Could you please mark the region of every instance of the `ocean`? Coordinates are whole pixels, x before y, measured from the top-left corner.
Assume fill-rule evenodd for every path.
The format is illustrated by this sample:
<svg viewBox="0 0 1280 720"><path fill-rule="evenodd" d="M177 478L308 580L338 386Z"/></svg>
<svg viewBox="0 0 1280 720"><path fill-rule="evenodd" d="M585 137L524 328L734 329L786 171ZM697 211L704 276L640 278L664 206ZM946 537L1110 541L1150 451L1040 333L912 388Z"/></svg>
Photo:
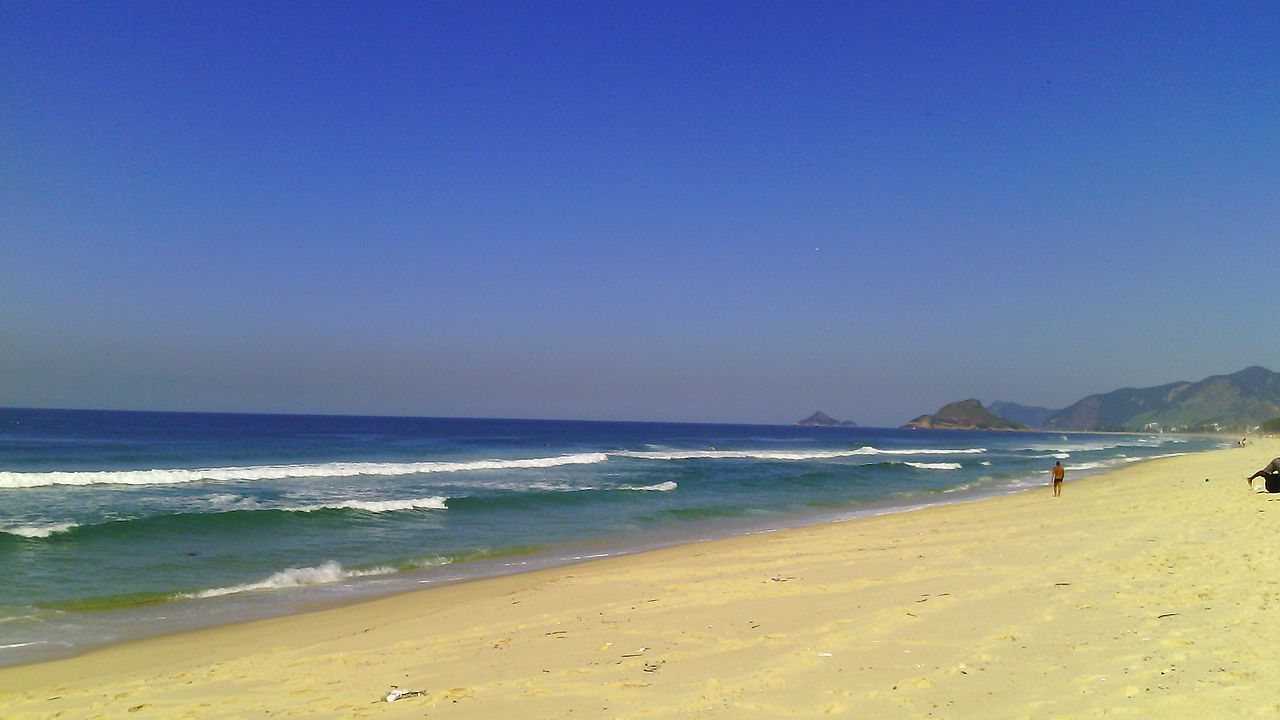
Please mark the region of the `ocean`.
<svg viewBox="0 0 1280 720"><path fill-rule="evenodd" d="M1067 466L1067 497L1072 480L1127 463L1221 447L1230 441L1191 436L983 432L664 423L216 414L0 409L0 666L62 657L121 640L303 610L310 607L688 542L963 501L1044 486L1055 459Z"/></svg>

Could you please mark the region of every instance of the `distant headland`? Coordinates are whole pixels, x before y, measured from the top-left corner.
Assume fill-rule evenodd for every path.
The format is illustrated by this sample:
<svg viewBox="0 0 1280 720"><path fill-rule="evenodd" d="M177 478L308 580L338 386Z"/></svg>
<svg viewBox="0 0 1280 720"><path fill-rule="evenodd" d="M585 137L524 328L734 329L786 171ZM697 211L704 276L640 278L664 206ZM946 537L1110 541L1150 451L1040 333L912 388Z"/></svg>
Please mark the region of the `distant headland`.
<svg viewBox="0 0 1280 720"><path fill-rule="evenodd" d="M996 430L1027 430L1027 426L996 415L987 410L977 398L946 404L936 414L919 416L901 427L912 429Z"/></svg>

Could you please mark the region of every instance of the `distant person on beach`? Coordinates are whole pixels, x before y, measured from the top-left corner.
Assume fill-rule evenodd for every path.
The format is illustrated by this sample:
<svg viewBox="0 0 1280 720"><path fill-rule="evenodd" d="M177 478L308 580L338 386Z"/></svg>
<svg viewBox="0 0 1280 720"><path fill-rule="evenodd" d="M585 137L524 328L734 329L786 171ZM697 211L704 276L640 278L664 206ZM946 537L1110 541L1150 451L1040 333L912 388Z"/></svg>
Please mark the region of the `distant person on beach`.
<svg viewBox="0 0 1280 720"><path fill-rule="evenodd" d="M1065 470L1060 461L1056 461L1052 474L1053 493L1055 498L1061 496L1062 486L1065 476Z"/></svg>
<svg viewBox="0 0 1280 720"><path fill-rule="evenodd" d="M1272 460L1269 464L1245 479L1252 489L1254 479L1262 478L1264 482L1263 486L1267 492L1280 492L1280 456Z"/></svg>

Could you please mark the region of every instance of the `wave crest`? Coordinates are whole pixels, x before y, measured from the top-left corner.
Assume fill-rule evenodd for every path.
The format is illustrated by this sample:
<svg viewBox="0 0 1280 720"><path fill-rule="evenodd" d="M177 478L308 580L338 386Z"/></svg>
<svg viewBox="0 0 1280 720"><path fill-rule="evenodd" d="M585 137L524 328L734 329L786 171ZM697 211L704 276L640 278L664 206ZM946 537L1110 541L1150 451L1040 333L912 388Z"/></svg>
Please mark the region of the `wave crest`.
<svg viewBox="0 0 1280 720"><path fill-rule="evenodd" d="M326 510L359 510L374 513L380 513L419 509L445 510L447 498L442 496L401 500L371 501L348 501L281 508L282 510L290 512L312 512Z"/></svg>
<svg viewBox="0 0 1280 720"><path fill-rule="evenodd" d="M554 457L521 459L499 459L453 462L435 461L400 463L349 462L289 465L277 465L188 469L168 469L101 471L0 472L0 488L24 488L63 485L123 484L128 485L178 484L202 481L248 481L322 477L353 477L365 475L385 476L490 470L542 468L608 462L606 453L579 453Z"/></svg>
<svg viewBox="0 0 1280 720"><path fill-rule="evenodd" d="M644 486L621 486L619 490L644 491L667 492L676 490L678 486L676 482L672 481L667 481L656 484Z"/></svg>
<svg viewBox="0 0 1280 720"><path fill-rule="evenodd" d="M987 452L987 448L967 448L955 449L923 448L881 449L870 446L864 446L856 449L841 450L785 451L747 450L679 450L657 451L623 451L612 454L619 456L642 459L664 460L715 459L753 459L787 461L799 461L832 459L846 457L884 455L922 455L981 454Z"/></svg>
<svg viewBox="0 0 1280 720"><path fill-rule="evenodd" d="M382 567L365 570L345 570L337 561L329 561L317 567L290 568L273 574L261 581L211 589L193 593L182 593L178 597L192 599L202 599L254 591L283 589L331 583L355 577L390 574L396 571L391 567Z"/></svg>
<svg viewBox="0 0 1280 720"><path fill-rule="evenodd" d="M946 462L938 463L914 462L905 462L904 464L911 467L919 469L938 470L957 470L962 468L961 463L950 463Z"/></svg>
<svg viewBox="0 0 1280 720"><path fill-rule="evenodd" d="M68 532L74 528L79 527L79 523L69 522L42 525L20 526L0 529L0 533L31 539L40 539L47 538L55 534Z"/></svg>

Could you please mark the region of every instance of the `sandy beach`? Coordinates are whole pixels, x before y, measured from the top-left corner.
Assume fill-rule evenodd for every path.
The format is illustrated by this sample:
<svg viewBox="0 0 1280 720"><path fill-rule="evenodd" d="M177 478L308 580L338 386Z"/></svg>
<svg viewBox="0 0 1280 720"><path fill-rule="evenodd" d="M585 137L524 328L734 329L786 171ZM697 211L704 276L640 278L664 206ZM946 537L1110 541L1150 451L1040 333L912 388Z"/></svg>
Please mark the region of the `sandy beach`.
<svg viewBox="0 0 1280 720"><path fill-rule="evenodd" d="M1062 499L1047 489L970 503L692 545L407 594L335 609L123 644L67 660L0 670L0 716L7 718L147 718L290 717L326 718L811 717L827 714L892 718L1274 717L1280 709L1268 672L1280 661L1280 624L1268 612L1280 598L1280 548L1272 543L1280 517L1280 496L1250 493L1241 479L1280 453L1280 440L1260 440L1251 446L1145 462L1110 474L1066 483ZM409 693L393 703L382 699L393 688Z"/></svg>

